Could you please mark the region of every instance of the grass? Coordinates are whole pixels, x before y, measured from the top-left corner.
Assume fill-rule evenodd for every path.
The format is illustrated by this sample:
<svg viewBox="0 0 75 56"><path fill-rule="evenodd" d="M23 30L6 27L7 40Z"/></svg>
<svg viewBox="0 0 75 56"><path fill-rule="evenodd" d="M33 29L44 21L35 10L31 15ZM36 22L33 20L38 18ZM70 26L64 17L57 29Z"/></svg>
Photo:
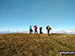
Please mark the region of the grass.
<svg viewBox="0 0 75 56"><path fill-rule="evenodd" d="M46 35L48 34L30 34L18 33L14 33L12 34L0 34L0 56L60 56L58 52L61 51L75 51L75 35L61 34L52 34L49 36ZM61 55L64 56L75 56L75 55Z"/></svg>

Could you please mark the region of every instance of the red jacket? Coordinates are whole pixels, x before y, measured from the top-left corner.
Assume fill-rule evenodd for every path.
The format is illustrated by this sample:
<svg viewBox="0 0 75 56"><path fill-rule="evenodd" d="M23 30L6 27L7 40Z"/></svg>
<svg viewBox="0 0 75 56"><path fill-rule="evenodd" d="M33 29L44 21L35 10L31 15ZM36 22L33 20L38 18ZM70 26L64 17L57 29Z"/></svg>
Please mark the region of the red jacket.
<svg viewBox="0 0 75 56"><path fill-rule="evenodd" d="M34 26L35 31L37 28L37 26Z"/></svg>

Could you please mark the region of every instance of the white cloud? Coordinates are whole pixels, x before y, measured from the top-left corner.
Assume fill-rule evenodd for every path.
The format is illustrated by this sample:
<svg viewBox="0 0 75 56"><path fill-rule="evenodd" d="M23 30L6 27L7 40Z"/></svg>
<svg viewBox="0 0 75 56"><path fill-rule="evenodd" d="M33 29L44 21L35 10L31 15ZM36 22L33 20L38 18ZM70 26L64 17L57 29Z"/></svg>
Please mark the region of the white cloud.
<svg viewBox="0 0 75 56"><path fill-rule="evenodd" d="M55 31L55 33L67 33L67 31L65 30L58 30L60 31Z"/></svg>
<svg viewBox="0 0 75 56"><path fill-rule="evenodd" d="M62 33L71 34L75 34L75 29L72 29L68 30L61 30L54 32L57 33Z"/></svg>
<svg viewBox="0 0 75 56"><path fill-rule="evenodd" d="M28 31L20 30L16 31L4 30L0 30L0 33L28 33Z"/></svg>
<svg viewBox="0 0 75 56"><path fill-rule="evenodd" d="M20 33L28 33L28 31L20 30L16 32Z"/></svg>
<svg viewBox="0 0 75 56"><path fill-rule="evenodd" d="M71 34L75 34L75 29L70 29L68 32Z"/></svg>
<svg viewBox="0 0 75 56"><path fill-rule="evenodd" d="M0 30L0 33L10 33L12 31L6 30Z"/></svg>

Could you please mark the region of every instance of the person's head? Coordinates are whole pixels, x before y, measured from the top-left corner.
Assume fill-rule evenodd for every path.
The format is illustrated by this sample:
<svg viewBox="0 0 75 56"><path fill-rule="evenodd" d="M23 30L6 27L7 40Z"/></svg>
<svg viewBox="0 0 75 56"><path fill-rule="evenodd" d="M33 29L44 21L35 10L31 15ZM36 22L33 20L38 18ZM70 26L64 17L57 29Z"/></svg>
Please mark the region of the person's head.
<svg viewBox="0 0 75 56"><path fill-rule="evenodd" d="M45 26L50 26L48 24Z"/></svg>
<svg viewBox="0 0 75 56"><path fill-rule="evenodd" d="M49 26L49 25L48 24L48 26Z"/></svg>
<svg viewBox="0 0 75 56"><path fill-rule="evenodd" d="M36 27L38 26L36 25L35 25Z"/></svg>
<svg viewBox="0 0 75 56"><path fill-rule="evenodd" d="M30 26L31 26L31 25L30 24Z"/></svg>
<svg viewBox="0 0 75 56"><path fill-rule="evenodd" d="M50 27L49 24L48 27Z"/></svg>
<svg viewBox="0 0 75 56"><path fill-rule="evenodd" d="M42 28L41 26L40 28Z"/></svg>

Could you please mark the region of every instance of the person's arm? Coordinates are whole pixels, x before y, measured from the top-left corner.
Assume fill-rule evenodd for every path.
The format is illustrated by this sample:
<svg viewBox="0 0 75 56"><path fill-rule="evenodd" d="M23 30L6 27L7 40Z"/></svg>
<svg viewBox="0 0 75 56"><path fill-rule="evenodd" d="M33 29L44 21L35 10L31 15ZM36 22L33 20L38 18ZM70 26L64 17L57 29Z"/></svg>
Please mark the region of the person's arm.
<svg viewBox="0 0 75 56"><path fill-rule="evenodd" d="M46 28L47 30L47 27Z"/></svg>
<svg viewBox="0 0 75 56"><path fill-rule="evenodd" d="M50 30L53 30L51 28L50 26Z"/></svg>

